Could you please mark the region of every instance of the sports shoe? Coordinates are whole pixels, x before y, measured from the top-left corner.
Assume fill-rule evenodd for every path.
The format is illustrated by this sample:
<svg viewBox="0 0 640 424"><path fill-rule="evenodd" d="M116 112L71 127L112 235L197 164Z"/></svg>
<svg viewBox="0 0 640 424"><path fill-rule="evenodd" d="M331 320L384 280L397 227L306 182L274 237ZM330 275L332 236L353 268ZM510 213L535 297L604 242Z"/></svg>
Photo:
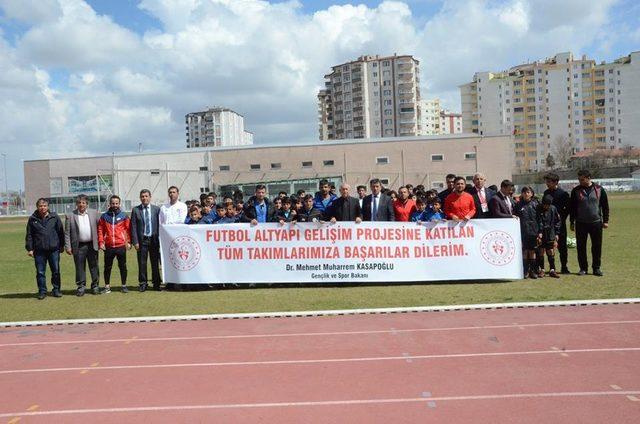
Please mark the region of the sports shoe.
<svg viewBox="0 0 640 424"><path fill-rule="evenodd" d="M62 294L59 289L53 289L52 292L52 296L58 298L62 297Z"/></svg>
<svg viewBox="0 0 640 424"><path fill-rule="evenodd" d="M121 288L121 292L124 293L128 293L129 291L126 285L123 285Z"/></svg>
<svg viewBox="0 0 640 424"><path fill-rule="evenodd" d="M92 289L92 293L95 295L99 295L100 294L100 290L98 286L94 286Z"/></svg>
<svg viewBox="0 0 640 424"><path fill-rule="evenodd" d="M76 291L76 296L81 297L85 294L85 288L83 287L78 287Z"/></svg>
<svg viewBox="0 0 640 424"><path fill-rule="evenodd" d="M139 292L145 292L147 288L147 284L140 284L139 287Z"/></svg>
<svg viewBox="0 0 640 424"><path fill-rule="evenodd" d="M37 298L38 300L42 300L46 298L46 293L44 292L40 292L39 294L38 292Z"/></svg>
<svg viewBox="0 0 640 424"><path fill-rule="evenodd" d="M542 269L541 268L538 272L538 278L544 278L545 276L545 271Z"/></svg>
<svg viewBox="0 0 640 424"><path fill-rule="evenodd" d="M562 268L560 273L563 274L569 274L571 273L569 269L566 267L564 267Z"/></svg>
<svg viewBox="0 0 640 424"><path fill-rule="evenodd" d="M603 272L598 268L599 269L594 269L593 271L593 275L596 276L602 277L603 276Z"/></svg>
<svg viewBox="0 0 640 424"><path fill-rule="evenodd" d="M538 279L538 275L535 272L531 271L529 273L529 278L532 279Z"/></svg>
<svg viewBox="0 0 640 424"><path fill-rule="evenodd" d="M578 273L577 275L582 276L586 275L588 273L586 272L588 271L584 270L581 269Z"/></svg>
<svg viewBox="0 0 640 424"><path fill-rule="evenodd" d="M556 272L555 270L550 270L550 271L548 275L553 278L560 278L560 277Z"/></svg>
<svg viewBox="0 0 640 424"><path fill-rule="evenodd" d="M102 294L110 294L111 292L110 286L105 286L105 287L102 292Z"/></svg>

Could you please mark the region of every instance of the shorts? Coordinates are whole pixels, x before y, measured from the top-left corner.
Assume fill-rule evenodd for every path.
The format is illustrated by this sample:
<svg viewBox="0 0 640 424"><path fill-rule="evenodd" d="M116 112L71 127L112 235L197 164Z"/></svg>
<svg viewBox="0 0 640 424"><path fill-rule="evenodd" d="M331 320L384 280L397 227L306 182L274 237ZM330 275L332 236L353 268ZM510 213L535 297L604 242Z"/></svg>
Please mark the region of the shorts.
<svg viewBox="0 0 640 424"><path fill-rule="evenodd" d="M555 247L555 241L542 241L542 242L539 247L542 248L544 248L546 250L553 250Z"/></svg>
<svg viewBox="0 0 640 424"><path fill-rule="evenodd" d="M537 237L535 236L524 236L522 239L522 248L525 250L535 250L537 247Z"/></svg>

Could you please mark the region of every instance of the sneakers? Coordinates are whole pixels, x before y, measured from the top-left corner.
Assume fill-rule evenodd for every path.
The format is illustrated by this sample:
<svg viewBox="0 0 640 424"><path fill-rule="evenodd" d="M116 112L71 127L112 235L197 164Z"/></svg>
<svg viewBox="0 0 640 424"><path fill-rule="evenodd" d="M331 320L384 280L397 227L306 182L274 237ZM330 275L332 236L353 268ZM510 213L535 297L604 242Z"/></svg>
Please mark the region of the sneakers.
<svg viewBox="0 0 640 424"><path fill-rule="evenodd" d="M46 298L46 292L39 292L37 296L38 301L39 300L42 300Z"/></svg>
<svg viewBox="0 0 640 424"><path fill-rule="evenodd" d="M76 296L81 297L85 294L85 287L78 287L76 291Z"/></svg>
<svg viewBox="0 0 640 424"><path fill-rule="evenodd" d="M98 295L100 294L100 290L98 286L94 286L93 288L92 286L92 292L94 295Z"/></svg>
<svg viewBox="0 0 640 424"><path fill-rule="evenodd" d="M584 270L581 269L578 273L577 275L579 276L583 276L587 274L587 272L588 271Z"/></svg>
<svg viewBox="0 0 640 424"><path fill-rule="evenodd" d="M564 267L562 268L560 273L563 274L570 274L570 270L566 267Z"/></svg>
<svg viewBox="0 0 640 424"><path fill-rule="evenodd" d="M530 271L529 274L529 278L532 279L538 279L538 275L533 271Z"/></svg>
<svg viewBox="0 0 640 424"><path fill-rule="evenodd" d="M128 293L129 291L126 285L123 285L121 288L121 292L124 293Z"/></svg>
<svg viewBox="0 0 640 424"><path fill-rule="evenodd" d="M542 269L541 268L538 272L538 278L544 278L545 276L545 271Z"/></svg>
<svg viewBox="0 0 640 424"><path fill-rule="evenodd" d="M111 292L110 286L105 286L105 287L102 292L102 294L110 294Z"/></svg>
<svg viewBox="0 0 640 424"><path fill-rule="evenodd" d="M596 276L602 277L603 276L603 272L598 268L599 269L594 269L593 271L593 275Z"/></svg>
<svg viewBox="0 0 640 424"><path fill-rule="evenodd" d="M62 294L60 290L58 289L53 289L52 292L52 296L58 298L62 297Z"/></svg>
<svg viewBox="0 0 640 424"><path fill-rule="evenodd" d="M145 292L147 288L147 284L140 284L139 287L139 292Z"/></svg>
<svg viewBox="0 0 640 424"><path fill-rule="evenodd" d="M549 273L549 277L554 278L560 278L560 277L556 272L556 271L552 269Z"/></svg>

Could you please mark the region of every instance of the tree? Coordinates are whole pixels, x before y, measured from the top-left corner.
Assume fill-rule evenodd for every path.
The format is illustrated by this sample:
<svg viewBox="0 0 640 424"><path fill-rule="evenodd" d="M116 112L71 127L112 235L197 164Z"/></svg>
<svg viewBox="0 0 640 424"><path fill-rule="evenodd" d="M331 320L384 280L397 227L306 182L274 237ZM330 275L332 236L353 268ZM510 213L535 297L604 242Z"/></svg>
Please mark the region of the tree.
<svg viewBox="0 0 640 424"><path fill-rule="evenodd" d="M575 143L570 139L564 136L556 136L554 140L552 148L553 150L553 156L560 168L568 168L571 158L575 152Z"/></svg>
<svg viewBox="0 0 640 424"><path fill-rule="evenodd" d="M549 153L546 158L545 162L548 169L553 169L555 166L556 165L555 160L552 154L550 153Z"/></svg>

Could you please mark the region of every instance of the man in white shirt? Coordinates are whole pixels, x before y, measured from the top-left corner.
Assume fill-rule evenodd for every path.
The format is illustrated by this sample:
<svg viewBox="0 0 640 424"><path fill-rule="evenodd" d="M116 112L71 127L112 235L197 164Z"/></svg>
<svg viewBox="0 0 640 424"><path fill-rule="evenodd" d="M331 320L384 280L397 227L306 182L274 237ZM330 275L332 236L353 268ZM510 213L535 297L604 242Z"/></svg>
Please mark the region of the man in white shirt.
<svg viewBox="0 0 640 424"><path fill-rule="evenodd" d="M496 193L492 190L486 187L485 188L486 179L485 175L481 173L476 173L473 177L473 186L468 192L473 196L476 209L476 215L472 218L490 218L489 203Z"/></svg>
<svg viewBox="0 0 640 424"><path fill-rule="evenodd" d="M179 194L179 189L175 186L171 186L168 190L169 201L161 206L159 216L160 224L163 225L184 224L187 217L188 211L186 204L178 200Z"/></svg>
<svg viewBox="0 0 640 424"><path fill-rule="evenodd" d="M98 242L97 231L99 216L97 211L92 209L88 209L88 197L83 194L76 197L76 204L77 208L72 212L66 215L65 226L65 249L66 253L73 256L75 268L75 279L77 287L76 296L83 296L85 292L86 282L86 266L88 262L91 279L91 288L94 294L99 294Z"/></svg>

